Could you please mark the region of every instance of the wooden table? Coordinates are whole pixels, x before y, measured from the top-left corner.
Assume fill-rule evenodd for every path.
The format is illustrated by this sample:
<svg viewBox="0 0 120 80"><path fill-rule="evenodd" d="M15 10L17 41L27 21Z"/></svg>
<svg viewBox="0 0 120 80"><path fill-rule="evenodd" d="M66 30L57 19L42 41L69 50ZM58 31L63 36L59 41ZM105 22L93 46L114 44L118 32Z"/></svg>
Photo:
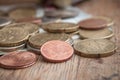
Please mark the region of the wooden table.
<svg viewBox="0 0 120 80"><path fill-rule="evenodd" d="M50 63L44 62L44 61L40 55L39 59L36 64L31 67L25 69L15 70L8 70L0 68L0 80L120 80L120 0L91 0L84 3L78 5L78 7L87 12L93 15L99 15L111 17L115 22L114 28L115 34L115 41L118 48L115 54L109 57L104 58L100 58L94 59L81 57L75 54L74 55L71 59L66 62L60 63L54 64L56 63Z"/></svg>

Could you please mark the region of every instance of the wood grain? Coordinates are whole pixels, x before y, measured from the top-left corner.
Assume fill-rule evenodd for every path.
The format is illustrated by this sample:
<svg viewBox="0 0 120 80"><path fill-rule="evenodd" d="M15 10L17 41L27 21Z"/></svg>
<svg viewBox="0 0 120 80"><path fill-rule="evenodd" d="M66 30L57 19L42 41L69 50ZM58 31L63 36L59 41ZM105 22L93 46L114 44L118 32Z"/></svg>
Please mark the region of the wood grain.
<svg viewBox="0 0 120 80"><path fill-rule="evenodd" d="M110 17L115 20L115 24L113 28L115 32L115 41L118 48L115 54L109 57L103 58L98 58L94 59L81 57L75 54L74 55L69 61L61 63L56 63L58 64L44 62L41 56L39 56L39 59L36 64L31 67L25 69L15 70L8 70L0 68L0 80L120 80L120 37L119 39L120 35L120 14L120 0L90 0L86 2L79 5L77 6L80 8L89 13L93 15L97 15Z"/></svg>

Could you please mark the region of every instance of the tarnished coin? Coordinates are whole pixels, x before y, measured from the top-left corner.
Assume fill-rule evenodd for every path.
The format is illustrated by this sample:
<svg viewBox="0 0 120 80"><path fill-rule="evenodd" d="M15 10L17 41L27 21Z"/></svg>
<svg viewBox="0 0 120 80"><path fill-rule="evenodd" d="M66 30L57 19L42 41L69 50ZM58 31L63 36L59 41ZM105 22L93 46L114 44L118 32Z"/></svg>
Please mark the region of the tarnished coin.
<svg viewBox="0 0 120 80"><path fill-rule="evenodd" d="M68 18L77 16L79 14L77 12L70 10L56 10L52 9L54 10L46 10L45 12L45 16L52 18Z"/></svg>
<svg viewBox="0 0 120 80"><path fill-rule="evenodd" d="M73 23L69 23L61 22L52 22L50 23L42 24L42 28L47 31L50 32L66 32L67 33L74 32L78 30L79 26Z"/></svg>
<svg viewBox="0 0 120 80"><path fill-rule="evenodd" d="M66 42L58 40L51 40L53 41L49 41L43 44L40 50L42 55L47 61L52 62L60 62L68 60L71 56L72 58L72 56L74 52L74 50L71 45Z"/></svg>
<svg viewBox="0 0 120 80"><path fill-rule="evenodd" d="M8 47L19 46L21 44L25 43L26 39L27 40L29 33L23 29L21 28L6 28L1 30L0 31L0 46L3 47Z"/></svg>
<svg viewBox="0 0 120 80"><path fill-rule="evenodd" d="M52 40L58 40L67 41L65 40L69 39L69 35L67 34L61 34L55 33L57 34L49 33L41 33L37 34L29 38L29 44L31 47L39 49L45 42Z"/></svg>
<svg viewBox="0 0 120 80"><path fill-rule="evenodd" d="M24 22L26 23L17 23L6 26L4 29L7 28L19 27L23 29L24 29L24 30L29 32L29 35L32 35L38 32L39 32L39 26L36 24L30 23Z"/></svg>
<svg viewBox="0 0 120 80"><path fill-rule="evenodd" d="M114 34L112 30L108 28L103 28L105 29L95 30L89 30L83 29L79 29L79 34L81 38L86 39L107 39L111 38Z"/></svg>
<svg viewBox="0 0 120 80"><path fill-rule="evenodd" d="M9 17L15 20L23 19L24 18L35 17L36 15L36 9L31 7L21 7L23 8L18 8L14 9L9 12Z"/></svg>
<svg viewBox="0 0 120 80"><path fill-rule="evenodd" d="M79 22L79 24L80 28L89 29L98 29L112 26L113 25L113 21L111 19L104 17L91 17L93 18L86 19L82 21Z"/></svg>
<svg viewBox="0 0 120 80"><path fill-rule="evenodd" d="M8 18L4 17L0 17L0 28L4 28L2 27L8 25L13 22L12 21L12 20Z"/></svg>
<svg viewBox="0 0 120 80"><path fill-rule="evenodd" d="M116 49L117 48L114 42L111 41L106 39L86 39L84 40L79 40L74 43L74 48L77 53L84 57L90 57L91 58L92 57L93 58L106 57L111 55L115 53L114 52Z"/></svg>
<svg viewBox="0 0 120 80"><path fill-rule="evenodd" d="M0 57L0 67L5 68L12 69L16 69L28 67L32 65L37 61L37 57L34 53L26 51L13 51L15 52L11 52L7 54Z"/></svg>

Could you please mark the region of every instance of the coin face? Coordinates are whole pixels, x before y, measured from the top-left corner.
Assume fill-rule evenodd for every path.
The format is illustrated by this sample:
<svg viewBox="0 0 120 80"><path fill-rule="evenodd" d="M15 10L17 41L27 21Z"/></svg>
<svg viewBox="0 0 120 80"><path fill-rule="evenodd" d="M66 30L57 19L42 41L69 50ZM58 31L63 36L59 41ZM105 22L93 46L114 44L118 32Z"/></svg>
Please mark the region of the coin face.
<svg viewBox="0 0 120 80"><path fill-rule="evenodd" d="M95 17L87 19L86 19L82 21L79 22L79 24L80 28L89 29L98 29L107 27L112 25L113 23L113 21L111 19L103 17Z"/></svg>
<svg viewBox="0 0 120 80"><path fill-rule="evenodd" d="M0 28L2 28L2 27L10 24L11 22L12 24L12 20L8 18L4 17L0 17Z"/></svg>
<svg viewBox="0 0 120 80"><path fill-rule="evenodd" d="M115 43L109 40L105 39L86 39L84 40L79 40L75 42L74 47L75 51L79 54L84 57L94 57L95 58L100 57L104 57L109 56L115 53L113 52L116 50L116 46Z"/></svg>
<svg viewBox="0 0 120 80"><path fill-rule="evenodd" d="M77 16L79 14L77 12L70 10L72 11L68 10L56 10L52 9L54 10L46 10L45 12L45 16L52 18L68 18Z"/></svg>
<svg viewBox="0 0 120 80"><path fill-rule="evenodd" d="M30 8L28 7L24 8L26 7L22 8L17 8L11 11L10 10L9 17L15 20L23 19L24 18L35 17L36 13L36 9L34 8Z"/></svg>
<svg viewBox="0 0 120 80"><path fill-rule="evenodd" d="M16 46L22 44L27 40L29 33L23 29L21 28L9 28L7 29L8 28L0 30L0 46L3 47L11 47Z"/></svg>
<svg viewBox="0 0 120 80"><path fill-rule="evenodd" d="M105 29L95 30L89 30L83 29L79 29L79 34L81 38L86 39L107 39L111 38L114 34L113 31L108 28L103 28Z"/></svg>
<svg viewBox="0 0 120 80"><path fill-rule="evenodd" d="M34 53L26 51L13 51L15 52L11 52L7 54L0 57L0 61L1 67L6 68L13 69L17 69L31 66L32 65L37 61L37 57Z"/></svg>
<svg viewBox="0 0 120 80"><path fill-rule="evenodd" d="M57 34L49 33L42 33L40 34L41 33L37 34L29 38L29 44L31 47L39 49L45 42L52 40L59 40L66 41L69 37L69 35L67 34L61 34L55 33Z"/></svg>
<svg viewBox="0 0 120 80"><path fill-rule="evenodd" d="M26 23L17 23L6 26L5 28L8 28L19 27L23 29L28 32L29 32L29 35L32 35L38 32L39 30L39 26L36 24L30 23L24 22Z"/></svg>
<svg viewBox="0 0 120 80"><path fill-rule="evenodd" d="M51 40L53 41L49 41L43 44L40 50L42 55L47 61L52 62L59 62L66 61L68 59L72 56L74 51L71 45L63 41L57 40Z"/></svg>
<svg viewBox="0 0 120 80"><path fill-rule="evenodd" d="M69 33L70 32L74 32L78 30L79 26L73 23L69 23L59 22L53 22L51 23L47 23L42 25L42 28L47 31L52 32L64 32Z"/></svg>

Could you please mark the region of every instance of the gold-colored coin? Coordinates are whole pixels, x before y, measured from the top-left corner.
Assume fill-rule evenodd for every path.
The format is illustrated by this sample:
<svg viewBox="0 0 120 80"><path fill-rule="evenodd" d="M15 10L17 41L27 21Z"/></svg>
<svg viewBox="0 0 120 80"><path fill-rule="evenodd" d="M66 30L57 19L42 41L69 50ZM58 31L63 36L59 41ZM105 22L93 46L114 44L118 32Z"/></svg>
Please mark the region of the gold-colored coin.
<svg viewBox="0 0 120 80"><path fill-rule="evenodd" d="M17 46L24 43L27 39L29 34L28 32L21 28L6 28L1 30L0 31L0 46L3 47L10 47Z"/></svg>
<svg viewBox="0 0 120 80"><path fill-rule="evenodd" d="M36 9L31 7L25 7L21 8L17 8L11 11L10 10L9 17L15 20L17 20L25 18L35 17L36 13Z"/></svg>
<svg viewBox="0 0 120 80"><path fill-rule="evenodd" d="M108 28L103 28L105 29L95 30L91 30L79 29L79 34L81 38L86 39L106 39L111 38L114 34L112 30Z"/></svg>
<svg viewBox="0 0 120 80"><path fill-rule="evenodd" d="M12 24L5 27L6 28L21 27L20 28L24 29L24 30L29 32L29 35L32 35L38 32L39 32L39 26L37 24L29 23L14 23L16 24Z"/></svg>
<svg viewBox="0 0 120 80"><path fill-rule="evenodd" d="M73 23L69 23L61 22L54 22L50 23L47 23L42 25L42 28L47 31L50 32L64 32L68 33L77 31L79 27L79 26Z"/></svg>
<svg viewBox="0 0 120 80"><path fill-rule="evenodd" d="M40 34L41 33L37 34L29 38L29 45L34 48L40 49L41 46L46 42L52 40L61 40L66 41L69 37L69 35L67 34L58 34L46 33L42 33Z"/></svg>
<svg viewBox="0 0 120 80"><path fill-rule="evenodd" d="M109 56L115 53L113 52L116 50L116 46L115 43L109 40L105 39L86 39L84 40L79 40L75 42L74 47L75 51L79 54L84 57L94 57L95 58L100 57L104 57Z"/></svg>

